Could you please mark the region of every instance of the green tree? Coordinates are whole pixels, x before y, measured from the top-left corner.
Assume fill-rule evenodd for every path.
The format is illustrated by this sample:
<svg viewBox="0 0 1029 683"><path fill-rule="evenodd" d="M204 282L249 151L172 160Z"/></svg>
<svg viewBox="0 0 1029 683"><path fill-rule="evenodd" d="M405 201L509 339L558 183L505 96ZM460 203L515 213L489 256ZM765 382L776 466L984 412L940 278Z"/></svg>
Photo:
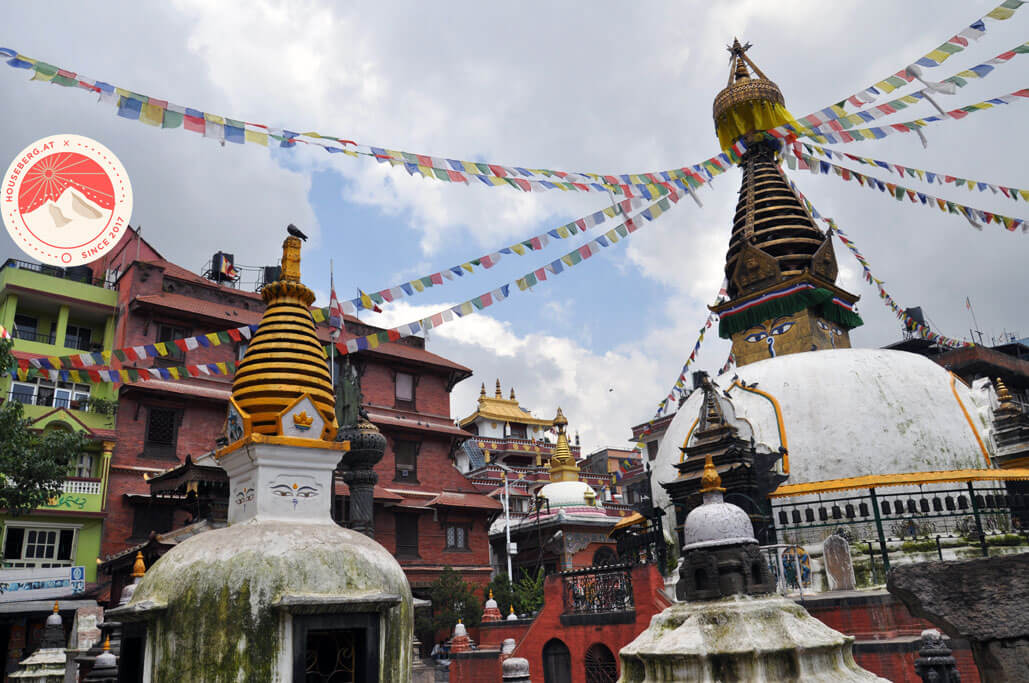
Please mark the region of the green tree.
<svg viewBox="0 0 1029 683"><path fill-rule="evenodd" d="M545 576L542 566L534 575L523 569L521 576L514 586L515 602L515 610L519 615L533 613L540 609L544 602L544 588Z"/></svg>
<svg viewBox="0 0 1029 683"><path fill-rule="evenodd" d="M500 573L495 576L487 587L486 592L487 596L492 589L494 599L498 604L498 608L502 616L506 618L512 605L518 610L515 595L515 589L506 573Z"/></svg>
<svg viewBox="0 0 1029 683"><path fill-rule="evenodd" d="M61 492L62 484L68 473L69 464L80 455L89 442L84 434L63 429L49 429L39 433L29 428L30 421L24 417L22 404L8 399L0 407L0 506L15 514L23 513L41 505ZM11 352L12 340L0 340L0 373L6 373L15 364Z"/></svg>
<svg viewBox="0 0 1029 683"><path fill-rule="evenodd" d="M431 616L423 614L417 618L416 629L422 642L432 642L436 633L442 631L450 633L460 617L466 626L476 626L480 623L484 599L478 595L474 587L463 580L458 572L449 566L444 568L439 577L430 587L430 599L432 603Z"/></svg>

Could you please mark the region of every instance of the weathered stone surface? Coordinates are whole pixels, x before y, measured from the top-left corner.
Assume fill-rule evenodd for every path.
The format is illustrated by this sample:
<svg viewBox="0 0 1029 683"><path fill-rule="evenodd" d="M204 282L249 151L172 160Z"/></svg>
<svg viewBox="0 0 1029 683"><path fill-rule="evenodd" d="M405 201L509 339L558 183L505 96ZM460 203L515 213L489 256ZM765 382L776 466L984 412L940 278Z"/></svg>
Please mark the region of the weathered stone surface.
<svg viewBox="0 0 1029 683"><path fill-rule="evenodd" d="M502 681L509 683L531 683L529 664L528 660L523 658L510 658L505 660L502 666Z"/></svg>
<svg viewBox="0 0 1029 683"><path fill-rule="evenodd" d="M622 674L621 683L668 683L683 681L723 681L728 682L791 681L810 683L836 683L881 681L885 680L859 667L852 656L853 637L841 634L809 615L802 607L780 596L754 597L737 595L719 600L674 604L653 618L648 629L621 650Z"/></svg>
<svg viewBox="0 0 1029 683"><path fill-rule="evenodd" d="M1020 554L961 561L936 562L896 566L891 572L887 582L887 589L905 603L913 615L930 620L951 637L967 639L971 645L976 663L983 681L1029 682L1029 583L1029 552Z"/></svg>
<svg viewBox="0 0 1029 683"><path fill-rule="evenodd" d="M855 590L856 582L850 551L849 542L841 536L833 534L823 541L823 555L829 587L829 591L844 590Z"/></svg>

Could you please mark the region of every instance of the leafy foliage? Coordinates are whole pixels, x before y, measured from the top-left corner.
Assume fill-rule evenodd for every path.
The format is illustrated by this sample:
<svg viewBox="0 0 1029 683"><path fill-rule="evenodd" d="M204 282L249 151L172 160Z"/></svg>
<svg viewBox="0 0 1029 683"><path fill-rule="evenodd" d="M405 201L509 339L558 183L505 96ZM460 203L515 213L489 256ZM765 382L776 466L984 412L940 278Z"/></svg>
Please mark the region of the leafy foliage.
<svg viewBox="0 0 1029 683"><path fill-rule="evenodd" d="M30 420L24 419L22 403L6 400L0 407L0 507L16 514L24 513L43 504L60 493L70 464L87 446L88 440L83 433L57 428L47 429L40 433L29 429ZM0 340L0 373L8 371L14 361L11 352L12 340Z"/></svg>
<svg viewBox="0 0 1029 683"><path fill-rule="evenodd" d="M430 599L432 603L431 616L420 614L417 619L416 628L420 638L427 637L423 642L430 642L435 633L442 631L450 633L460 617L466 626L476 626L480 622L484 599L477 594L474 587L463 580L458 572L449 566L444 568L439 577L430 587Z"/></svg>
<svg viewBox="0 0 1029 683"><path fill-rule="evenodd" d="M535 575L523 570L521 576L514 586L515 602L515 609L518 614L527 614L535 612L544 606L544 589L545 576L542 566Z"/></svg>

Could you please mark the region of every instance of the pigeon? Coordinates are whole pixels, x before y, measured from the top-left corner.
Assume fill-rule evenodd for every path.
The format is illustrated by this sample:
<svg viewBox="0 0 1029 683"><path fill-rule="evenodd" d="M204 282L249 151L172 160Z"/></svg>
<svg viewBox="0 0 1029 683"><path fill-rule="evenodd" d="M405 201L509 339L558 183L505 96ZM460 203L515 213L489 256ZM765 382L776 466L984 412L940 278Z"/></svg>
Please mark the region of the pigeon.
<svg viewBox="0 0 1029 683"><path fill-rule="evenodd" d="M307 236L293 224L289 224L287 227L287 232L291 235L299 238L304 241L307 241Z"/></svg>

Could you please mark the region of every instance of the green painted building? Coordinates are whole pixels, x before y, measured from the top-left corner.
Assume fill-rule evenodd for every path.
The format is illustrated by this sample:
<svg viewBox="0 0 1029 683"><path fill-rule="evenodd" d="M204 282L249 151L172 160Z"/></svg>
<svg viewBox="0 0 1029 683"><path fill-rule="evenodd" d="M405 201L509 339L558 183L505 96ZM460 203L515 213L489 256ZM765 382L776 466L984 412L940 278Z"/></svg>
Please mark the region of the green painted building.
<svg viewBox="0 0 1029 683"><path fill-rule="evenodd" d="M75 382L59 375L25 376L24 371L17 379L7 375L0 379L0 390L4 399L20 402L34 429L69 429L89 434L91 448L72 463L61 494L33 512L16 517L0 511L2 569L38 569L84 565L86 583L95 582L111 456L115 441L116 386ZM16 358L50 357L112 350L118 292L93 281L90 269L62 269L9 259L0 270L0 324L12 334Z"/></svg>

